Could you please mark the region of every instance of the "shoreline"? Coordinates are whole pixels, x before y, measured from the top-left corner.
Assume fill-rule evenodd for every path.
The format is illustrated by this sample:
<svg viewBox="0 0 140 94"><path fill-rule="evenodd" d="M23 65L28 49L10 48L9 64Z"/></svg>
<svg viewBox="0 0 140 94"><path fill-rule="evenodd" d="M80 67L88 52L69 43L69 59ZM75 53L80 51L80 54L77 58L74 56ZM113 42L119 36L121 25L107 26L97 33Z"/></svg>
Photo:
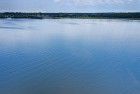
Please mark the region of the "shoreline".
<svg viewBox="0 0 140 94"><path fill-rule="evenodd" d="M128 13L130 12L126 13L30 13L14 12L3 12L5 13L0 13L0 19L68 19L66 18L71 19L125 19L136 20L140 20L140 12L136 12L132 13L133 12Z"/></svg>

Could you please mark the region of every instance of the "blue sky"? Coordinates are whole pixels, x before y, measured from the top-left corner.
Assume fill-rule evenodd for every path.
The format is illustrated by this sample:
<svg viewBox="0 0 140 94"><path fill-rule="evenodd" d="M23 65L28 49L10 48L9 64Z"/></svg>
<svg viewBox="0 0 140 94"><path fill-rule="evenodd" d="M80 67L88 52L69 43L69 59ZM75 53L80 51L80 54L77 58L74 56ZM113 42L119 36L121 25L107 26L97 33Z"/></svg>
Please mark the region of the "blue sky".
<svg viewBox="0 0 140 94"><path fill-rule="evenodd" d="M3 12L8 11L27 12L130 12L128 11L133 12L140 11L140 0L0 0L0 11Z"/></svg>

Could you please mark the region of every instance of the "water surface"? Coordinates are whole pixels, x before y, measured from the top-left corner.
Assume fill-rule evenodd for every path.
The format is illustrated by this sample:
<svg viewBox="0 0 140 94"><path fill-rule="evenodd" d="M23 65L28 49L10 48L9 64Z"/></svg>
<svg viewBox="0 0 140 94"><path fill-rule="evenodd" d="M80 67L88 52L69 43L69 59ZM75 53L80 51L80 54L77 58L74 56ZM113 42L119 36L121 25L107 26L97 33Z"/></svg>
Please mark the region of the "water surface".
<svg viewBox="0 0 140 94"><path fill-rule="evenodd" d="M0 94L140 94L140 21L135 20L102 20L71 19L58 19L36 20L15 20L13 19L9 20L3 19L5 20L0 20Z"/></svg>

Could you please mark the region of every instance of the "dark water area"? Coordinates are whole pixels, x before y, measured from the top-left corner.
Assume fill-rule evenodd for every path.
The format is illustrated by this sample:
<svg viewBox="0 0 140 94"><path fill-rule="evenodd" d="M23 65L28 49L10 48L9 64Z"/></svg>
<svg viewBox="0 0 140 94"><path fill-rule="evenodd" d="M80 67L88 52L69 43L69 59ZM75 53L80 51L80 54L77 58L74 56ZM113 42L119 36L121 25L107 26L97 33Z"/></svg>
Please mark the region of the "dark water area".
<svg viewBox="0 0 140 94"><path fill-rule="evenodd" d="M91 20L81 19L57 19L35 20L18 20L6 19L4 20L0 20L0 94L140 94L140 21L136 20L100 20L96 19Z"/></svg>

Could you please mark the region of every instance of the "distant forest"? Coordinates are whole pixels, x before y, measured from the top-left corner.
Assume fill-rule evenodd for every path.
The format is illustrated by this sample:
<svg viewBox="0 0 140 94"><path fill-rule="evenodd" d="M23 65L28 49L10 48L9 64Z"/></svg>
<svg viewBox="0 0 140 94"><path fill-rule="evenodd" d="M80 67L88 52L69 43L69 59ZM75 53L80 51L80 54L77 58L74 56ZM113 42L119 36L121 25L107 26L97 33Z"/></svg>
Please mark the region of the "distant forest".
<svg viewBox="0 0 140 94"><path fill-rule="evenodd" d="M96 18L101 19L99 18L104 19L116 19L114 18L119 19L119 18L122 19L140 19L140 12L131 13L127 12L129 13L30 13L14 12L3 12L5 13L0 13L0 18L22 18L37 19L57 19L70 18L89 19L94 19Z"/></svg>

